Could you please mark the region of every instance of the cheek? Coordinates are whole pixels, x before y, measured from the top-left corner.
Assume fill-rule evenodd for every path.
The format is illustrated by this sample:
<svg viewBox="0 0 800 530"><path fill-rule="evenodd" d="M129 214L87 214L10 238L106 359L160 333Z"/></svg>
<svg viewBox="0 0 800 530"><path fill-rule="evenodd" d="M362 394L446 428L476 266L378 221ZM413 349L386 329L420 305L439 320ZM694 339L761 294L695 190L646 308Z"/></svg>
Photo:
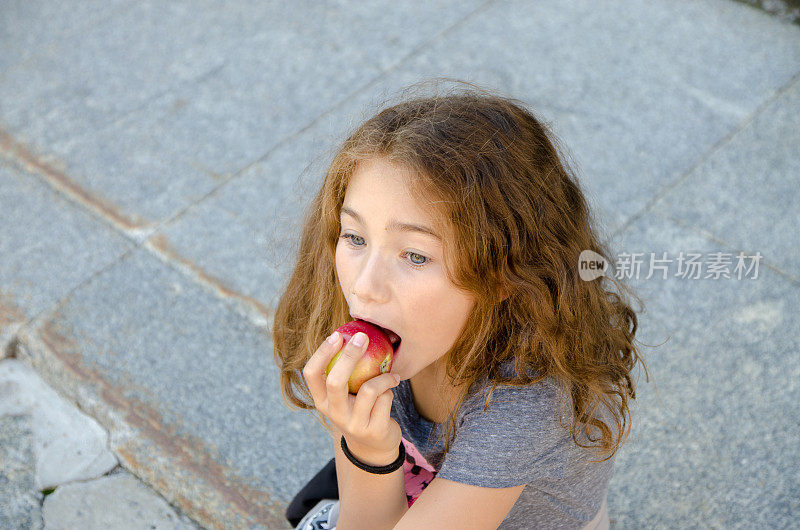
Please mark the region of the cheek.
<svg viewBox="0 0 800 530"><path fill-rule="evenodd" d="M417 295L409 308L417 324L416 329L421 333L433 337L432 342L439 346L443 345L447 347L454 341L467 319L474 304L470 299L465 299L461 294L450 287L439 285L426 285L415 291Z"/></svg>
<svg viewBox="0 0 800 530"><path fill-rule="evenodd" d="M439 341L446 332L442 327L447 325L449 311L447 293L435 282L416 281L406 284L406 288L399 293L405 300L408 310L413 322L417 337L422 337L433 346Z"/></svg>

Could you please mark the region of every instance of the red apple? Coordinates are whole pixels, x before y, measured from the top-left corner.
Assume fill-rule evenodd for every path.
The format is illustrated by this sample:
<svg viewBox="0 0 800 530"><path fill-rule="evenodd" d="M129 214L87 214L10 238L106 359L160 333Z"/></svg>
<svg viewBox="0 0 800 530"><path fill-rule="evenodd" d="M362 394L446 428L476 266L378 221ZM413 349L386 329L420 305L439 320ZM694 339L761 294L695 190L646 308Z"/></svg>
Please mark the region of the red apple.
<svg viewBox="0 0 800 530"><path fill-rule="evenodd" d="M365 333L369 339L367 348L361 359L356 364L348 382L349 393L356 394L363 383L372 378L390 371L392 366L394 351L390 337L383 329L371 323L360 320L353 320L336 329L343 338L342 349L358 331ZM325 371L327 376L341 355L341 350L332 358Z"/></svg>

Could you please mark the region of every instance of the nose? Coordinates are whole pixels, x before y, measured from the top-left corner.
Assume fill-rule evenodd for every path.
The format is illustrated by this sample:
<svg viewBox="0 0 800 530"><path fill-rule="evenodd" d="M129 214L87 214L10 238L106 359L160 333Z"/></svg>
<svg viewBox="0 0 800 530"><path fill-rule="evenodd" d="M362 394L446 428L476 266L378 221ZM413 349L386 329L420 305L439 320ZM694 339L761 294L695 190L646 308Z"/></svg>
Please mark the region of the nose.
<svg viewBox="0 0 800 530"><path fill-rule="evenodd" d="M357 266L357 273L351 287L351 293L360 299L362 304L373 303L381 303L387 299L388 295L388 280L389 270L381 256L374 254L363 259Z"/></svg>

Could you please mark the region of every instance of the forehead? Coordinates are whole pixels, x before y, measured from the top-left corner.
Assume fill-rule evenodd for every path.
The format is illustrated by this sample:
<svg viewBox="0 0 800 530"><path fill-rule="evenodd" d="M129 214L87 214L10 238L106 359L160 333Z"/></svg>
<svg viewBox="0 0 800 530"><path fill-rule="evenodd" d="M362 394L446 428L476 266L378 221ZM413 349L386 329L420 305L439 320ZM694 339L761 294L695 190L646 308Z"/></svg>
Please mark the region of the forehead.
<svg viewBox="0 0 800 530"><path fill-rule="evenodd" d="M432 226L428 226L423 224L419 224L404 222L397 219L390 219L386 224L385 231L396 232L414 233L426 235L443 243L442 238ZM341 208L341 217L348 216L354 219L363 225L367 224L363 216L346 204Z"/></svg>
<svg viewBox="0 0 800 530"><path fill-rule="evenodd" d="M452 231L442 221L443 212L440 205L424 196L414 195L411 182L420 177L410 170L385 159L378 158L359 162L357 167L350 179L340 211L340 221L352 219L363 225L374 225L389 232L420 234L434 242L444 245Z"/></svg>
<svg viewBox="0 0 800 530"><path fill-rule="evenodd" d="M369 219L394 219L403 223L419 224L433 227L436 223L439 214L430 201L420 199L412 193L412 182L417 176L411 171L384 159L370 159L359 162L349 181L344 199L343 212L355 210Z"/></svg>

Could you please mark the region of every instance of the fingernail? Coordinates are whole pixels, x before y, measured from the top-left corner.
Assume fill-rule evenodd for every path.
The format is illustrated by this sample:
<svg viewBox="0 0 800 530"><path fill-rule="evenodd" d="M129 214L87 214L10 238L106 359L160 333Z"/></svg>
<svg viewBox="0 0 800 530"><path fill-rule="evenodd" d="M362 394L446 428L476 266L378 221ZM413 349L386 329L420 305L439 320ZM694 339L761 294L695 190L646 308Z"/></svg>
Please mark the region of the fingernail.
<svg viewBox="0 0 800 530"><path fill-rule="evenodd" d="M330 344L334 344L337 342L338 338L339 337L338 332L334 331L328 338L327 340Z"/></svg>
<svg viewBox="0 0 800 530"><path fill-rule="evenodd" d="M359 346L359 347L364 345L366 339L366 335L361 332L359 332L353 337L352 342L355 346Z"/></svg>
<svg viewBox="0 0 800 530"><path fill-rule="evenodd" d="M400 376L396 374L393 374L393 376L398 384L399 384L400 380Z"/></svg>

